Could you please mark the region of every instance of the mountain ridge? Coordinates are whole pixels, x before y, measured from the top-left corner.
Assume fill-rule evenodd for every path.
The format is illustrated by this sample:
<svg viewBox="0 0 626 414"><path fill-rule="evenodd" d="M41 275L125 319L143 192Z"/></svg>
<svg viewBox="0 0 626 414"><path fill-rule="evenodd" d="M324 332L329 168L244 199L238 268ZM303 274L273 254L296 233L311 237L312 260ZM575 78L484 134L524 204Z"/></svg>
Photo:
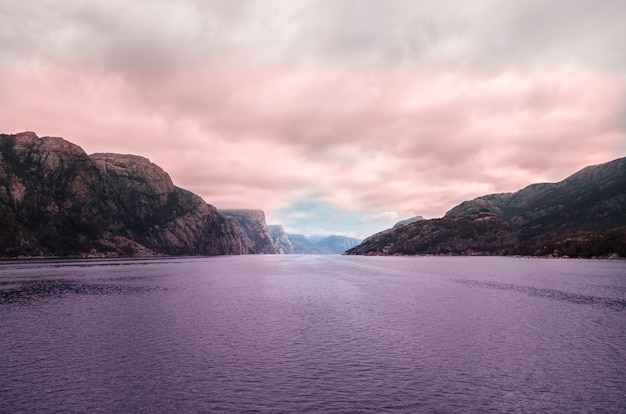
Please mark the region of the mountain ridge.
<svg viewBox="0 0 626 414"><path fill-rule="evenodd" d="M58 137L39 137L32 131L12 135L0 134L0 257L85 256L213 255L261 253L247 241L239 223L225 215L193 193L175 186L167 173L148 159L142 156L105 153L88 155L77 145Z"/></svg>
<svg viewBox="0 0 626 414"><path fill-rule="evenodd" d="M626 257L626 158L620 158L609 162L586 167L557 183L544 183L532 184L514 193L491 194L465 201L449 210L443 218L419 221L383 231L366 239L345 254L387 255L394 254L454 254L463 255L478 254L589 257ZM505 233L494 233L494 228L481 228L479 218L500 224L502 232L508 226ZM454 231L450 230L454 223L463 225ZM437 239L431 238L433 231L439 235ZM474 236L463 237L472 231Z"/></svg>

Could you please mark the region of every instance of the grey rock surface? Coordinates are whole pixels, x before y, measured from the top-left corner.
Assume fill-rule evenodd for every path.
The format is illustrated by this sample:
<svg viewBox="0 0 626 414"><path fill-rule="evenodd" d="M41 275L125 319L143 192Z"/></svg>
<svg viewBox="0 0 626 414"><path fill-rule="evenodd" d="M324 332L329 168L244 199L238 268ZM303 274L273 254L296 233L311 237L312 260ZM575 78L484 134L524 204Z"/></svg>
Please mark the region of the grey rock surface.
<svg viewBox="0 0 626 414"><path fill-rule="evenodd" d="M280 225L268 225L268 228L278 254L295 254L296 252L295 248L292 242L282 226Z"/></svg>
<svg viewBox="0 0 626 414"><path fill-rule="evenodd" d="M220 213L233 219L239 229L244 247L246 248L248 253L257 254L276 254L277 250L271 235L266 224L265 215L262 210L230 209L232 210L220 210Z"/></svg>

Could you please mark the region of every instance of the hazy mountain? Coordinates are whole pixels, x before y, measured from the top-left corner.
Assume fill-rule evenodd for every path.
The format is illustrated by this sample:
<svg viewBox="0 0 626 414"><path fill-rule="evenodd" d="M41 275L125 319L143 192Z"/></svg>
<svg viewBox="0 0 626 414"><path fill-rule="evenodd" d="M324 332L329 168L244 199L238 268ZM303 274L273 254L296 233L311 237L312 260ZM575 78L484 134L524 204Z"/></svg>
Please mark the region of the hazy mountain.
<svg viewBox="0 0 626 414"><path fill-rule="evenodd" d="M424 217L420 216L416 216L403 220L402 220L394 224L393 228L395 228L408 224L410 224L417 221L424 220Z"/></svg>
<svg viewBox="0 0 626 414"><path fill-rule="evenodd" d="M332 235L319 240L314 244L324 250L328 251L335 254L339 254L344 252L349 249L359 244L361 240L344 236Z"/></svg>
<svg viewBox="0 0 626 414"><path fill-rule="evenodd" d="M255 246L247 243L236 221L222 214L195 194L174 186L168 174L144 157L115 154L96 154L89 156L79 147L61 138L50 137L38 138L32 131L14 135L0 135L0 256L9 257L21 256L126 255L211 255L256 253Z"/></svg>
<svg viewBox="0 0 626 414"><path fill-rule="evenodd" d="M303 235L293 234L288 234L289 238L291 241L297 254L340 254L353 247L359 244L361 240L344 236L339 236L335 235L319 238L319 236L309 237Z"/></svg>
<svg viewBox="0 0 626 414"><path fill-rule="evenodd" d="M587 167L558 183L535 184L513 193L492 194L464 202L452 209L441 219L419 221L379 233L368 238L360 245L350 250L347 254L475 254L513 254L587 257L617 255L626 257L626 157L608 163Z"/></svg>
<svg viewBox="0 0 626 414"><path fill-rule="evenodd" d="M293 234L289 233L288 236L294 248L296 254L324 254L321 248L317 247L311 239L306 236L298 234Z"/></svg>

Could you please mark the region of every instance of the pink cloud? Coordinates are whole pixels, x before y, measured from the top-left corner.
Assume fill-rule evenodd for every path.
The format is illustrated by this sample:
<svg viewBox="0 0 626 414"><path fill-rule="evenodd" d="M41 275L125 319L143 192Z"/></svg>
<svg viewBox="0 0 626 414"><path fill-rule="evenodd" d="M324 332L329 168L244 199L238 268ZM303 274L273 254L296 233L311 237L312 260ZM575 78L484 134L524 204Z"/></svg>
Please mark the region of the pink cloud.
<svg viewBox="0 0 626 414"><path fill-rule="evenodd" d="M464 199L491 192L512 191L533 182L559 180L583 166L623 156L624 131L619 126L620 100L625 92L619 79L594 71L470 71L439 67L421 68L276 67L210 66L114 73L32 66L3 71L0 81L0 127L5 134L30 128L41 135L59 135L82 146L88 152L119 152L145 155L168 171L177 185L190 189L219 207L262 208L270 213L307 197L352 211L364 211L364 215L395 211L402 217L417 214L436 217Z"/></svg>

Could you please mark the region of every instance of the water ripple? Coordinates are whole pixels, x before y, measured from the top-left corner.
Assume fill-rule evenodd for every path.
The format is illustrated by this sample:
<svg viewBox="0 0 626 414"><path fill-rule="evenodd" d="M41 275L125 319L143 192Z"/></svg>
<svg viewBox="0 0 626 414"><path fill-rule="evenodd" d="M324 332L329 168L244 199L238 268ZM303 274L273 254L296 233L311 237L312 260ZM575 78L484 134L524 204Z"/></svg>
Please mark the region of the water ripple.
<svg viewBox="0 0 626 414"><path fill-rule="evenodd" d="M458 279L453 281L455 282L473 287L510 291L520 292L531 296L567 302L577 304L601 306L618 311L626 311L626 300L617 298L611 298L592 296L552 289L493 282L462 279Z"/></svg>
<svg viewBox="0 0 626 414"><path fill-rule="evenodd" d="M70 295L113 295L136 294L146 293L165 289L158 287L135 286L120 284L89 283L73 280L53 279L51 280L16 280L0 281L0 305L14 303L25 303L40 299Z"/></svg>

